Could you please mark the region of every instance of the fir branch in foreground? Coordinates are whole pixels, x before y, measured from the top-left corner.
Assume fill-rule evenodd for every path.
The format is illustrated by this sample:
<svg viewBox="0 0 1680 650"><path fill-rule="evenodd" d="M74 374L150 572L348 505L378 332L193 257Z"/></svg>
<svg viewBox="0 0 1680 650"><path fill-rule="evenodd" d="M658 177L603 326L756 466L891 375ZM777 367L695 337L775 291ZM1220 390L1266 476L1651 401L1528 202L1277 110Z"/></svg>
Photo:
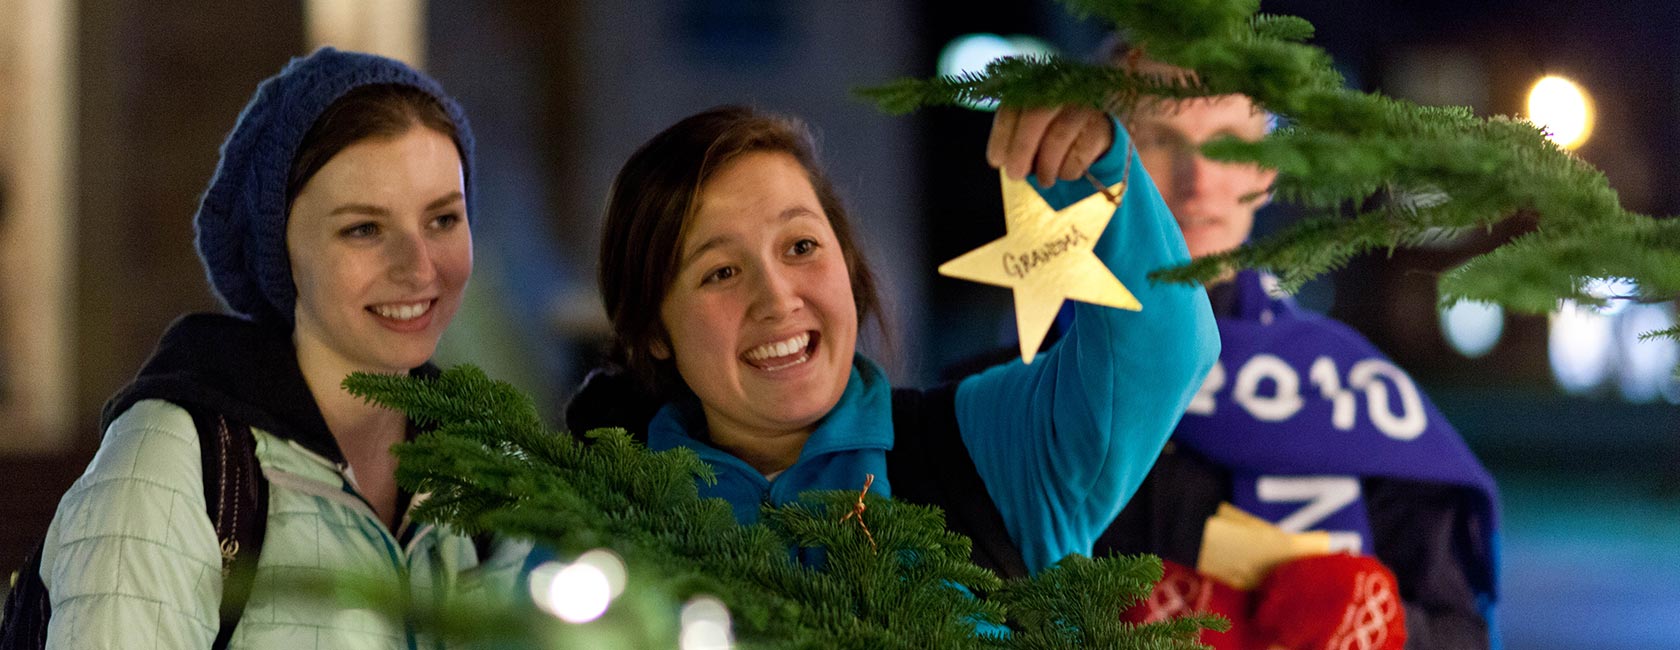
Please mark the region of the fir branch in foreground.
<svg viewBox="0 0 1680 650"><path fill-rule="evenodd" d="M1177 83L1152 76L1132 73L1108 66L1087 64L1056 57L1009 57L990 62L984 72L924 80L903 79L880 86L857 90L860 95L872 100L888 113L903 114L923 107L962 106L990 101L1023 106L1042 106L1076 104L1097 107L1115 107L1117 101L1144 96L1183 98L1206 96L1209 92L1194 85Z"/></svg>
<svg viewBox="0 0 1680 650"><path fill-rule="evenodd" d="M1680 326L1642 333L1638 336L1640 341L1644 341L1656 339L1671 339L1680 340Z"/></svg>
<svg viewBox="0 0 1680 650"><path fill-rule="evenodd" d="M1116 649L1188 650L1202 647L1196 640L1200 627L1226 632L1230 621L1215 615L1188 616L1161 624L1140 625L1122 622L1119 615L1137 599L1118 603L1106 595L1114 593L1146 593L1162 576L1162 564L1152 556L1134 556L1096 560L1072 555L1030 581L1007 583L995 596L1008 610L1023 613L1015 618L1017 628L1014 634L1025 647L1054 647L1059 643L1072 643L1078 647Z"/></svg>
<svg viewBox="0 0 1680 650"><path fill-rule="evenodd" d="M795 649L1012 650L1102 647L1187 648L1211 619L1193 618L1140 626L1119 623L1119 611L1146 595L1161 571L1154 558L1068 559L1032 580L1003 582L969 561L970 541L948 531L938 510L869 496L861 521L845 518L860 498L857 492L814 492L787 506L765 508L760 524L738 526L726 501L700 498L696 481L710 479L710 469L689 450L651 452L617 429L590 431L587 441L545 429L529 411L530 400L505 383L492 381L476 368L461 365L432 378L355 375L345 383L357 395L380 404L400 406L413 418L434 423L436 429L396 448L399 459L398 481L404 488L430 497L416 508L416 518L468 531L488 531L506 538L535 540L565 559L595 548L610 548L624 558L643 610L649 602L678 603L700 593L713 595L730 606L740 648ZM1026 632L999 637L977 634L976 623L1059 621L1079 627L1077 636ZM505 641L511 623L489 631L453 616L442 634L471 641ZM492 621L511 616L544 617L526 604L505 603L480 612ZM538 621L511 627L539 635L575 633L580 630ZM395 615L426 626L425 603L407 603ZM644 639L621 647L648 647ZM996 599L972 596L997 591ZM808 562L791 559L792 548Z"/></svg>

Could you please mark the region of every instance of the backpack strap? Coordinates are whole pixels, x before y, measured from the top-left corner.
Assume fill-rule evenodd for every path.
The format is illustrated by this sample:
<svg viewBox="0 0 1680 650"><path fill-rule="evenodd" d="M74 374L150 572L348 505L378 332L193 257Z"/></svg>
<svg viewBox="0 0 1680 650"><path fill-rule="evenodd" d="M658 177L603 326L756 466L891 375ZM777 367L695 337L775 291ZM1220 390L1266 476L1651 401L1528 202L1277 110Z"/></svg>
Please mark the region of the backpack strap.
<svg viewBox="0 0 1680 650"><path fill-rule="evenodd" d="M214 526L220 548L223 583L222 598L219 609L220 627L212 649L225 650L245 608L266 531L268 496L268 485L256 456L254 435L248 425L199 407L187 407L199 434L204 492L208 514Z"/></svg>
<svg viewBox="0 0 1680 650"><path fill-rule="evenodd" d="M21 568L14 576L3 610L0 614L0 650L38 650L45 647L51 610L49 594L40 577L44 540L27 556Z"/></svg>
<svg viewBox="0 0 1680 650"><path fill-rule="evenodd" d="M1001 514L980 476L958 428L955 406L956 383L950 383L925 392L909 389L893 390L892 413L895 434L894 447L885 455L894 498L914 503L939 507L945 512L947 528L972 539L971 560L1005 578L1027 577L1028 572L1020 551L1008 532Z"/></svg>

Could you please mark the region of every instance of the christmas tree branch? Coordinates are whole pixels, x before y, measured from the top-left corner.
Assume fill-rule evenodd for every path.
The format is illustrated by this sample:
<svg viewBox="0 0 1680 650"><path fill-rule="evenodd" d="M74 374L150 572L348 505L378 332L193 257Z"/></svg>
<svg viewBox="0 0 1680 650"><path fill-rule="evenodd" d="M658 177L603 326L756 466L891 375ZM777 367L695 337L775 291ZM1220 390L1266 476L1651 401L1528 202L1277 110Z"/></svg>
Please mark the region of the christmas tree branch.
<svg viewBox="0 0 1680 650"><path fill-rule="evenodd" d="M905 650L1121 647L1188 648L1209 619L1196 618L1139 626L1119 623L1119 612L1147 594L1161 570L1155 558L1070 559L1032 580L1005 582L969 561L970 541L947 530L941 512L851 491L809 493L789 505L764 508L761 524L738 526L727 502L700 498L696 481L712 480L710 469L689 450L650 452L619 429L596 430L585 441L545 429L524 394L465 365L431 378L354 375L344 383L352 393L437 427L396 449L400 462L397 479L404 488L428 497L416 507L415 518L467 532L489 531L505 538L535 540L563 558L606 547L623 557L634 582L644 590L637 602L677 603L699 594L712 594L729 605L742 648L901 648ZM998 636L979 634L977 624L1034 623L1077 627L1076 635L1025 632ZM453 618L461 627L441 630L454 638L480 628ZM423 623L410 602L399 615ZM519 629L550 630L554 627L533 623ZM521 616L540 616L527 606ZM792 548L806 561L794 561Z"/></svg>
<svg viewBox="0 0 1680 650"><path fill-rule="evenodd" d="M988 99L1019 106L1074 104L1101 106L1123 116L1139 110L1170 110L1174 102L1206 96L1242 93L1291 124L1254 144L1229 139L1206 143L1202 153L1216 160L1252 163L1279 170L1271 197L1306 209L1309 217L1241 249L1152 274L1156 280L1206 283L1236 268L1265 268L1277 274L1287 290L1340 266L1357 254L1429 240L1467 227L1487 227L1519 214L1535 221L1536 230L1441 276L1441 301L1478 300L1536 313L1551 311L1563 300L1599 301L1581 289L1592 280L1619 276L1637 283L1646 295L1672 295L1680 289L1673 272L1680 245L1667 221L1627 212L1600 172L1556 146L1529 122L1504 117L1478 118L1464 108L1426 106L1344 88L1325 51L1305 43L1313 27L1301 18L1260 14L1255 0L1062 0L1072 13L1106 20L1127 37L1134 53L1187 70L1174 78L1140 72L1136 56L1108 65L1079 64L1055 58L999 60L980 73L928 80L904 80L863 92L891 113Z"/></svg>

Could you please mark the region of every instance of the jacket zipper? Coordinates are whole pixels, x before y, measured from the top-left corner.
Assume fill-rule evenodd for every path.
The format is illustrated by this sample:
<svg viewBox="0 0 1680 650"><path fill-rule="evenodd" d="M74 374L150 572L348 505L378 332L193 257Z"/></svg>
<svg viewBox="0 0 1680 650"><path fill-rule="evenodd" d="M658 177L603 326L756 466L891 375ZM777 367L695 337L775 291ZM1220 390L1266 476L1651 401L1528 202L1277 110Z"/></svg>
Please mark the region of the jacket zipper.
<svg viewBox="0 0 1680 650"><path fill-rule="evenodd" d="M399 543L397 536L387 528L369 502L357 489L353 474L348 465L334 462L291 440L286 440L287 444L321 466L332 468L343 484L336 489L319 480L262 466L262 470L270 482L345 506L373 522L384 544L388 559L407 589L411 571L408 561L420 540L430 533L435 526L428 524L416 530L406 546ZM403 623L408 648L417 649L418 639L411 624ZM412 523L405 511L401 526L405 531ZM410 500L410 509L419 502L421 496L417 495Z"/></svg>

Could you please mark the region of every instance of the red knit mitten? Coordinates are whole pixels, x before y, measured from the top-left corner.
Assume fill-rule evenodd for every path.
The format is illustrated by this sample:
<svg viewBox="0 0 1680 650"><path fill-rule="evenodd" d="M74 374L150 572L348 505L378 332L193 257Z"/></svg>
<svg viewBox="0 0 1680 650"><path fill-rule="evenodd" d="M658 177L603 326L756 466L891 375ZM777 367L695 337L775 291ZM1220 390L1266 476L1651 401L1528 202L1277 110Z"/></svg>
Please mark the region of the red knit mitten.
<svg viewBox="0 0 1680 650"><path fill-rule="evenodd" d="M1373 558L1341 553L1300 558L1277 566L1255 592L1257 603L1253 623L1256 636L1291 650L1402 650L1406 638L1403 608L1396 579L1386 567Z"/></svg>
<svg viewBox="0 0 1680 650"><path fill-rule="evenodd" d="M1221 615L1231 621L1230 629L1223 633L1207 630L1202 631L1200 641L1216 650L1247 650L1254 647L1250 642L1250 625L1249 620L1250 594L1174 562L1163 560L1163 578L1146 598L1125 612L1121 619L1136 623L1151 623L1196 613L1212 613Z"/></svg>

